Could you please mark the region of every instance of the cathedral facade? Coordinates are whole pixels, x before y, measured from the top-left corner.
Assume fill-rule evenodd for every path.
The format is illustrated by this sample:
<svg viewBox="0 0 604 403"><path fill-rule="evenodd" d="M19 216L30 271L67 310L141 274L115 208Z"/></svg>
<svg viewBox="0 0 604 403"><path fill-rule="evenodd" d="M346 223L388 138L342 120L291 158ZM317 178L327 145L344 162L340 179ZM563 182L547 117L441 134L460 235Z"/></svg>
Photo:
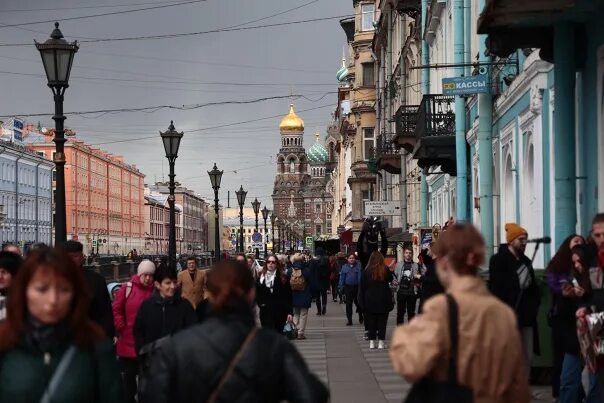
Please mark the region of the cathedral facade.
<svg viewBox="0 0 604 403"><path fill-rule="evenodd" d="M293 103L291 104L289 112L282 120L280 124L280 147L276 160L276 173L273 194L273 214L278 220L276 225L282 227L286 225L290 227L291 231L298 234L298 239L309 237L316 239L324 238L332 235L333 185L331 178L331 171L333 167L332 156L320 140L320 136L317 132L315 141L307 151L304 147L304 122L295 112Z"/></svg>

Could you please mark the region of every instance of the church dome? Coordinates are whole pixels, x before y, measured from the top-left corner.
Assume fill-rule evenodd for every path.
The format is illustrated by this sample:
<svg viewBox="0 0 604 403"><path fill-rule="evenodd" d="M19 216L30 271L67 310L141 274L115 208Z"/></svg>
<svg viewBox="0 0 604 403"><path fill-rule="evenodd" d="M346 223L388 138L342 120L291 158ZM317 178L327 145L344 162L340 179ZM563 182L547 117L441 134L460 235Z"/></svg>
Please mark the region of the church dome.
<svg viewBox="0 0 604 403"><path fill-rule="evenodd" d="M341 67L336 74L336 77L339 82L343 82L347 80L349 75L349 73L345 63L345 58L343 57L342 61L342 65Z"/></svg>
<svg viewBox="0 0 604 403"><path fill-rule="evenodd" d="M279 127L282 134L304 132L304 123L302 119L295 113L293 104L290 104L290 109L288 114L284 117L282 119Z"/></svg>
<svg viewBox="0 0 604 403"><path fill-rule="evenodd" d="M308 157L308 161L311 163L323 163L327 162L329 154L325 146L320 143L320 134L316 132L316 142L309 148L307 153Z"/></svg>

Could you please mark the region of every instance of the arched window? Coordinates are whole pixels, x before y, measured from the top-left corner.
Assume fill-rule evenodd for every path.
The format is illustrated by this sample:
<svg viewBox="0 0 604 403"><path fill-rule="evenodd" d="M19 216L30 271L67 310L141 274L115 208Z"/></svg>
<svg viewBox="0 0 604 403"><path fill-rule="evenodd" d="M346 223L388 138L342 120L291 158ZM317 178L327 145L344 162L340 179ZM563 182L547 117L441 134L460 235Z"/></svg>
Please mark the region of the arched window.
<svg viewBox="0 0 604 403"><path fill-rule="evenodd" d="M505 162L504 179L505 198L504 203L504 214L505 222L516 222L515 204L515 198L513 182L512 160L510 155L508 155Z"/></svg>
<svg viewBox="0 0 604 403"><path fill-rule="evenodd" d="M290 161L290 173L295 173L295 162L292 158Z"/></svg>

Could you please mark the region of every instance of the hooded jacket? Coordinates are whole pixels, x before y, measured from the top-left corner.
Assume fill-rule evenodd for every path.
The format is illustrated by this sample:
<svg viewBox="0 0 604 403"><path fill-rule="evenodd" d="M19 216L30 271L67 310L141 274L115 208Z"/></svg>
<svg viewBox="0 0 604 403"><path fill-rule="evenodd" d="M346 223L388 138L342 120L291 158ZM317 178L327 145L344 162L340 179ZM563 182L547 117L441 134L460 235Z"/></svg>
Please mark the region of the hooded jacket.
<svg viewBox="0 0 604 403"><path fill-rule="evenodd" d="M176 295L174 297L165 299L156 291L152 296L143 302L137 314L133 331L135 342L136 353L140 352L142 347L159 339L165 336L173 334L180 330L197 323L197 317L189 301Z"/></svg>
<svg viewBox="0 0 604 403"><path fill-rule="evenodd" d="M125 297L128 286L125 282L117 293L113 305L113 310L115 329L118 334L117 349L117 356L127 358L136 358L135 342L133 332L136 317L143 302L153 294L153 283L146 287L142 284L138 275L134 275L131 279L132 286L129 297Z"/></svg>
<svg viewBox="0 0 604 403"><path fill-rule="evenodd" d="M143 383L148 386L140 394L142 402L155 403L206 402L214 390L254 324L254 316L250 305L242 301L236 301L225 311L211 313L204 323L179 332L162 344L152 361L148 379ZM328 392L324 385L312 374L297 349L281 335L267 329L259 329L242 354L234 369L226 380L217 400L221 402L244 403L252 402L273 403L284 401L295 403L325 403L328 399Z"/></svg>
<svg viewBox="0 0 604 403"><path fill-rule="evenodd" d="M292 290L292 304L294 308L310 308L312 301L311 278L311 270L308 264L304 262L294 262L292 266L288 272L288 276L290 279L294 269L298 269L302 270L302 274L306 282L306 286L304 290Z"/></svg>

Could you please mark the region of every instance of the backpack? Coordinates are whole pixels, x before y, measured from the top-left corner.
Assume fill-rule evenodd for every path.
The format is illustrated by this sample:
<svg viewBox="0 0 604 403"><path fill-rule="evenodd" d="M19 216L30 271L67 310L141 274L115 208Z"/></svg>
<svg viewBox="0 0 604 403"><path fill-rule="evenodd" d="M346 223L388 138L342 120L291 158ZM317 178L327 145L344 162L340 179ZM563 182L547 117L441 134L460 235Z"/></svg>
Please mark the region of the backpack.
<svg viewBox="0 0 604 403"><path fill-rule="evenodd" d="M290 279L290 286L293 291L304 291L306 288L306 280L303 275L302 270L303 269L297 268L293 268L292 273Z"/></svg>

